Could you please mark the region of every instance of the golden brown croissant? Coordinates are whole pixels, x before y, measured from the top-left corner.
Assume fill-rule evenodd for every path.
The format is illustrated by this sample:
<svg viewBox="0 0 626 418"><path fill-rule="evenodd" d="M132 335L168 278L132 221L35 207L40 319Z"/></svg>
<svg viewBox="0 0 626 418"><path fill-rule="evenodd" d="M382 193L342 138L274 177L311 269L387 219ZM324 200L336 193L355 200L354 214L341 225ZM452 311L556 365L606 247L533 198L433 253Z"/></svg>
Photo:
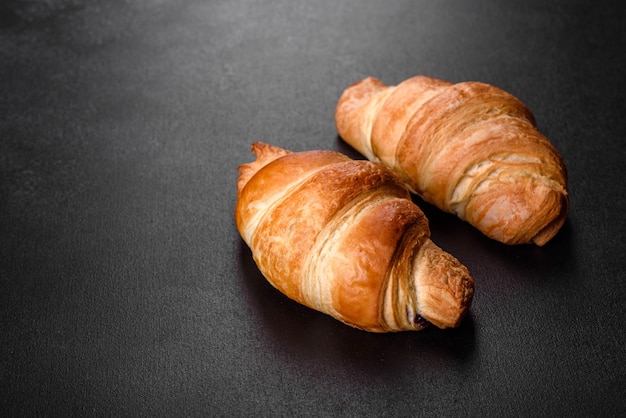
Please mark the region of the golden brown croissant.
<svg viewBox="0 0 626 418"><path fill-rule="evenodd" d="M564 224L570 202L566 189L566 170L562 158L551 144L537 129L532 113L519 99L496 87L478 82L453 83L425 76L415 76L395 86L388 86L371 76L354 84L344 91L337 105L335 116L338 133L347 142L370 160L381 162L398 173L411 190L442 210L452 213L473 225L486 235L506 244L535 243L541 246L550 240Z"/></svg>
<svg viewBox="0 0 626 418"><path fill-rule="evenodd" d="M396 174L381 164L362 160L358 161L333 151L313 151L294 153L262 143L253 143L252 150L257 156L256 161L239 166L238 195L236 210L236 223L241 236L251 249L254 260L262 273L273 286L297 302L327 314L354 327L375 332L419 330L427 325L425 320L441 328L457 327L470 306L474 290L474 282L465 266L430 241L428 223L423 213L410 199L409 192Z"/></svg>

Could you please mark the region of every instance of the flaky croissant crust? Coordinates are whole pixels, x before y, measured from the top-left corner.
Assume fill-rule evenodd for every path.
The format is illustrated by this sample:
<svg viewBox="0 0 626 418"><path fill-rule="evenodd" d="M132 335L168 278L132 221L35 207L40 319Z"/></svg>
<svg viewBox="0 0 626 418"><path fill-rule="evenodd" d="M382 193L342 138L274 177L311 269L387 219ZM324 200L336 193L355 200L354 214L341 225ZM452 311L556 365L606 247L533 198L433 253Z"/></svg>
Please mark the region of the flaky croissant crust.
<svg viewBox="0 0 626 418"><path fill-rule="evenodd" d="M395 173L378 163L352 160L346 156L332 151L314 151L294 153L262 143L254 143L252 148L258 160L241 166L239 172L236 223L241 236L250 247L257 266L270 283L284 294L300 303L330 315L352 326L374 332L418 330L424 327L423 318L441 328L458 326L470 306L474 289L474 282L466 268L456 259L433 244L429 237L428 223L423 213L410 199L409 192Z"/></svg>
<svg viewBox="0 0 626 418"><path fill-rule="evenodd" d="M395 86L388 86L371 76L346 88L339 100L335 114L337 129L343 139L372 161L380 161L398 173L411 190L441 209L455 214L492 238L507 244L534 243L542 246L555 235L564 223L569 205L565 164L556 149L536 128L535 120L529 109L516 97L496 87L481 82L466 82L455 84L427 76L415 76Z"/></svg>

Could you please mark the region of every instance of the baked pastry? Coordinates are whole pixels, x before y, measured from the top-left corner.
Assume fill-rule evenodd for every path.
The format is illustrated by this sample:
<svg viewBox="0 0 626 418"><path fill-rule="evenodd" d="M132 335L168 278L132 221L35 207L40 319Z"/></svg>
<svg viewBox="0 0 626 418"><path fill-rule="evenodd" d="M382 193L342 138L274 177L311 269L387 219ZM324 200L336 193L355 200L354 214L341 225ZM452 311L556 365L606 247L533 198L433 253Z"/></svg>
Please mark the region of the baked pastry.
<svg viewBox="0 0 626 418"><path fill-rule="evenodd" d="M428 202L467 221L489 237L507 244L535 243L540 246L549 241L563 225L569 208L565 163L554 147L538 130L532 112L516 97L496 87L478 82L464 82L456 84L425 76L416 76L391 87L370 76L348 87L340 97L335 114L338 133L346 142L372 161L380 161L397 173L412 191Z"/></svg>
<svg viewBox="0 0 626 418"><path fill-rule="evenodd" d="M253 257L260 271L274 287L295 301L329 315L351 326L373 332L420 330L430 323L440 328L457 327L470 306L474 290L474 282L465 266L430 240L428 222L423 213L410 199L410 193L397 175L380 163L352 159L335 151L311 151L294 153L263 143L253 143L252 150L257 156L256 161L239 166L238 193L235 218L239 233L251 249Z"/></svg>

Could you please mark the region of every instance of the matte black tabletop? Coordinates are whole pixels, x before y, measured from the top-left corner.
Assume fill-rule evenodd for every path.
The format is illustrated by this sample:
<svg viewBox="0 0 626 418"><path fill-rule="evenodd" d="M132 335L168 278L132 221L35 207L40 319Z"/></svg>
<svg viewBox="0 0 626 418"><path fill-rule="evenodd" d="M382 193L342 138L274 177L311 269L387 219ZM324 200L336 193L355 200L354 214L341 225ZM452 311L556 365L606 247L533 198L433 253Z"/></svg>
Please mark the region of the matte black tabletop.
<svg viewBox="0 0 626 418"><path fill-rule="evenodd" d="M8 1L0 7L0 411L9 416L560 416L620 415L626 407L626 294L624 164L626 160L626 3L618 1L305 1L96 0ZM368 75L392 85L419 73L455 82L473 80L487 82L515 94L532 109L540 129L562 154L568 167L571 209L564 227L547 246L508 246L489 240L467 224L416 199L429 218L433 240L466 264L477 283L471 312L458 329L382 334L362 332L286 299L261 276L234 225L237 167L252 160L251 142L263 141L292 150L331 149L362 158L337 137L333 111L343 89Z"/></svg>

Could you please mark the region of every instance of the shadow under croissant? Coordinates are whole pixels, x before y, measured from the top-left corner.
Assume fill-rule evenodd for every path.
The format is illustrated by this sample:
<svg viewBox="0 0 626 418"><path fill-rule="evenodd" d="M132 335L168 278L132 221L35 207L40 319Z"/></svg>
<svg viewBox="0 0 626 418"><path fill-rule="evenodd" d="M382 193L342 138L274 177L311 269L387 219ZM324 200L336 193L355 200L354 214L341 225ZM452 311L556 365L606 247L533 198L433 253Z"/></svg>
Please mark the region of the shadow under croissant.
<svg viewBox="0 0 626 418"><path fill-rule="evenodd" d="M257 331L269 350L316 365L322 362L330 369L351 365L365 374L388 373L393 370L404 371L416 368L422 371L424 367L445 368L447 363L452 362L455 368L459 368L459 363L469 365L474 356L475 342L475 328L471 310L458 328L441 330L432 325L424 330L393 333L372 333L353 328L327 315L304 306L290 299L271 286L255 265L249 248L241 240L239 252L240 279L245 297L249 304L252 324L251 328Z"/></svg>

